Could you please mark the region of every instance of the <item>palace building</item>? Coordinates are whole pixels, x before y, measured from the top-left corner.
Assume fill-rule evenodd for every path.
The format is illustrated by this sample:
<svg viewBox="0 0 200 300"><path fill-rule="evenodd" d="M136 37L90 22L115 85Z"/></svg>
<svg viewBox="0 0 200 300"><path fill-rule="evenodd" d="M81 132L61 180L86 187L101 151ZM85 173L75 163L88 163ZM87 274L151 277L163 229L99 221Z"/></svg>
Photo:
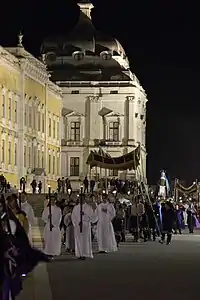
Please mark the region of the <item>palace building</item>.
<svg viewBox="0 0 200 300"><path fill-rule="evenodd" d="M146 144L145 140L146 126L146 105L147 99L146 94L136 76L130 69L128 58L121 44L114 38L112 38L95 29L91 17L91 12L93 5L88 1L84 0L78 4L80 8L80 16L78 22L72 32L64 37L59 36L46 38L41 47L41 52L46 64L52 75L51 79L60 87L63 95L62 124L62 134L61 175L70 179L73 188L78 188L79 180L86 176L91 177L105 177L105 170L100 168L90 171L86 161L91 150L99 151L99 147L113 157L121 156L134 150L139 144L141 147L140 176L146 178ZM129 178L134 175L134 171L110 171L107 175L113 177Z"/></svg>
<svg viewBox="0 0 200 300"><path fill-rule="evenodd" d="M0 118L0 145L1 149L0 158L0 174L4 175L9 183L13 186L19 187L19 182L21 177L25 177L27 181L27 190L30 190L30 184L34 177L37 181L41 180L43 185L43 191L46 191L49 183L55 191L57 184L57 180L60 176L61 169L61 129L62 107L62 98L61 89L54 83L49 80L49 75L45 65L39 60L32 56L29 52L25 50L22 44L23 35L19 35L19 43L17 47L11 48L6 48L0 47L0 105L1 109Z"/></svg>

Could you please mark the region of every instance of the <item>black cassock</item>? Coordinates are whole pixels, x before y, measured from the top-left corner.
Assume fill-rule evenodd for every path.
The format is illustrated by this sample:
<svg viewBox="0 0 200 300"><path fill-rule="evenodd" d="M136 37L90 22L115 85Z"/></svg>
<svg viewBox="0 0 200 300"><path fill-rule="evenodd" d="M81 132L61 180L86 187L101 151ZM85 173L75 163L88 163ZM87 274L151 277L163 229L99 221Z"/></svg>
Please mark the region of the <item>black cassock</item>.
<svg viewBox="0 0 200 300"><path fill-rule="evenodd" d="M21 275L30 273L39 262L48 262L49 260L47 256L42 252L38 250L31 247L29 240L23 228L18 220L9 208L8 210L8 218L14 222L16 226L16 230L15 235L11 235L7 233L1 229L0 240L1 246L1 250L0 254L1 256L0 260L1 264L0 268L1 286L0 300L9 299L9 291L11 291L13 299L19 294L22 288L22 284ZM12 266L11 271L6 267L9 261L12 262Z"/></svg>

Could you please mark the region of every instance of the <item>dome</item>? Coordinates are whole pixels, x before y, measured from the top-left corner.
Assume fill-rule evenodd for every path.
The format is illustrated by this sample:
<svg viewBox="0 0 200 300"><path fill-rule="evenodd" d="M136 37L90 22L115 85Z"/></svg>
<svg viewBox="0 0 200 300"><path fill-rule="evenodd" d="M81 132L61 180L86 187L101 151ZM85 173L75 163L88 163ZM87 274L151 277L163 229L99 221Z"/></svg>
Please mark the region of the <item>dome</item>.
<svg viewBox="0 0 200 300"><path fill-rule="evenodd" d="M63 69L71 71L76 69L86 70L97 71L106 69L110 69L114 70L109 73L118 73L122 70L129 70L129 63L122 45L114 38L108 36L95 29L91 19L91 12L93 5L87 1L83 1L78 4L80 8L80 12L79 19L74 29L68 35L64 36L52 37L45 39L41 47L41 53L45 55L45 61L48 67L53 71L58 70L63 73Z"/></svg>

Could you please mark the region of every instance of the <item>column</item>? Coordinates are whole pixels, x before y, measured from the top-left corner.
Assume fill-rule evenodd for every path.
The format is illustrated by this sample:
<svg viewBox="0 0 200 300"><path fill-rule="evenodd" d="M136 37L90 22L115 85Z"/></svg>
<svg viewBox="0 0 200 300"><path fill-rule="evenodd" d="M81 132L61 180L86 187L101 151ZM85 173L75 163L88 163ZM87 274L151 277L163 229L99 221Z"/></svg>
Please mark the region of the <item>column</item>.
<svg viewBox="0 0 200 300"><path fill-rule="evenodd" d="M133 142L136 141L137 137L137 124L135 116L137 104L135 98L135 96L129 96L127 97L128 103L128 140Z"/></svg>
<svg viewBox="0 0 200 300"><path fill-rule="evenodd" d="M85 137L85 118L86 117L82 116L80 118L80 127L81 125L80 132L80 140L83 141L84 141Z"/></svg>
<svg viewBox="0 0 200 300"><path fill-rule="evenodd" d="M99 96L88 96L89 106L90 107L89 112L89 139L92 144L93 144L94 139L99 139L100 137L100 128L101 116L99 116L100 107Z"/></svg>

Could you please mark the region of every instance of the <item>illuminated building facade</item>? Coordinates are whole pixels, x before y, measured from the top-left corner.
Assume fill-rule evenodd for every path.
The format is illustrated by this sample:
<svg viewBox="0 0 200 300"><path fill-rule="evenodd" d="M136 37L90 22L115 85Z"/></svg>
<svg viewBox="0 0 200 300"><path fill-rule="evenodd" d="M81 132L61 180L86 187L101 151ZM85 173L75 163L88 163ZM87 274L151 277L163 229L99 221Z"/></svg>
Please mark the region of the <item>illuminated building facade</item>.
<svg viewBox="0 0 200 300"><path fill-rule="evenodd" d="M87 158L91 150L98 150L100 145L105 152L115 157L123 155L135 149L140 143L141 147L141 176L146 178L146 104L147 100L145 91L140 84L136 76L131 72L128 59L124 50L120 43L115 39L103 34L94 28L91 18L91 12L93 5L87 1L83 1L79 4L80 10L80 16L77 24L72 32L65 37L52 37L45 39L41 47L41 52L49 69L52 71L52 80L61 88L63 96L63 106L62 115L63 119L62 130L62 145L61 172L62 176L67 177L71 180L73 188L77 188L79 179L83 179L86 175L89 177L105 177L105 170L99 169L90 171L86 163ZM108 176L113 177L129 178L135 174L129 171L121 173L110 171Z"/></svg>
<svg viewBox="0 0 200 300"><path fill-rule="evenodd" d="M37 182L41 179L43 186L43 191L45 191L49 183L52 187L52 189L56 189L58 176L60 178L60 166L61 158L60 154L61 138L61 129L62 97L59 87L49 80L49 75L44 64L25 50L22 44L22 35L20 35L18 47L11 48L6 48L0 47L0 105L1 109L0 118L0 140L1 150L0 173L4 175L9 183L13 186L19 187L19 182L21 177L25 177L27 181L27 190L30 190L30 184L34 178Z"/></svg>

